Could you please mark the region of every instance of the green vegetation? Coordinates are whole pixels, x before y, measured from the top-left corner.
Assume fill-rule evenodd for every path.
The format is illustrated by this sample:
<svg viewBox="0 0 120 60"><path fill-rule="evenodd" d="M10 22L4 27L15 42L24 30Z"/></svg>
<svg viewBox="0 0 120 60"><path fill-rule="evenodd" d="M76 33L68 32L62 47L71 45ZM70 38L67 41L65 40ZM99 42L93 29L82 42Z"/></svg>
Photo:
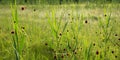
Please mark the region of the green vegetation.
<svg viewBox="0 0 120 60"><path fill-rule="evenodd" d="M20 4L51 4L49 5L53 4L51 5L55 4L53 5L63 4L67 4L65 3L69 4L73 3L77 4L82 3L120 3L120 0L17 0L17 3ZM5 4L14 3L14 0L0 0L1 5L2 4Z"/></svg>
<svg viewBox="0 0 120 60"><path fill-rule="evenodd" d="M113 2L114 1L112 0L101 0L96 2L93 0L89 0L89 2L86 0L82 1L82 0L55 0L48 0L50 1L44 0L21 0L17 1L17 3L14 1L0 0L1 5L0 6L0 60L120 60L120 22L120 16L120 7L119 0L114 0L115 1L117 1L117 3ZM106 1L111 1L109 2L104 2ZM62 1L64 2L59 2Z"/></svg>

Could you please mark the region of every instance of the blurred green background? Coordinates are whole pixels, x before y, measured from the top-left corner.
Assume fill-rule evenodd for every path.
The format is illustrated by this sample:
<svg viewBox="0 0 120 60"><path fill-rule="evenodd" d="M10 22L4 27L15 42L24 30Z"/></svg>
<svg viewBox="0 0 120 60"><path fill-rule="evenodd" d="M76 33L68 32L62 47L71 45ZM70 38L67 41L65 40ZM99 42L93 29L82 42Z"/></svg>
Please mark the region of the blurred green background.
<svg viewBox="0 0 120 60"><path fill-rule="evenodd" d="M20 4L64 4L68 3L66 4L77 3L87 3L85 2L89 3L87 2L96 3L120 3L120 0L18 0L17 3ZM0 0L0 4L10 4L11 2L14 3L14 0Z"/></svg>

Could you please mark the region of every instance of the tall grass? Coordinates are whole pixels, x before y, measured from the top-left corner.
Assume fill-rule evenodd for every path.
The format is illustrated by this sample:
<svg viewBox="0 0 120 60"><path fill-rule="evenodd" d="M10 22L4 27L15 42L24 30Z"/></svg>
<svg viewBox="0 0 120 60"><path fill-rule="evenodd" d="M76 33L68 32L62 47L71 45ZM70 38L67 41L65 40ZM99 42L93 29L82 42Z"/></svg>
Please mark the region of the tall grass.
<svg viewBox="0 0 120 60"><path fill-rule="evenodd" d="M0 42L2 49L0 49L0 58L1 58L2 55L5 56L6 56L6 55L1 54L2 53L6 51L10 52L7 56L8 56L10 56L9 58L16 58L13 60L110 60L108 59L116 60L120 58L116 55L119 55L119 48L115 46L111 46L115 44L114 40L117 39L118 42L119 40L118 41L119 36L119 32L115 37L111 34L115 34L112 32L116 31L120 32L119 31L114 29L115 27L116 29L115 25L120 25L118 24L114 24L111 12L108 15L105 8L104 17L103 16L99 18L98 15L95 13L103 13L97 10L99 10L99 8L98 8L95 10L91 8L92 6L87 5L88 7L76 5L77 4L65 5L45 5L39 8L39 5L31 6L26 6L26 8L23 12L23 10L18 10L19 7L22 7L20 6L18 6L17 3L13 3L15 4L11 4L12 18L13 30L11 31L12 39L12 46L14 49L14 53L11 52L12 48L7 50L8 47L6 47L7 43L5 45L4 41L1 40ZM30 41L26 40L26 32L25 32L26 30L29 34ZM41 11L44 17L45 16L45 18L38 17L38 16L40 13ZM20 27L20 24L25 24L26 28L24 31L25 26L21 27ZM7 38L2 39L3 35L1 38L2 33L0 36L1 39L8 41ZM92 15L91 13L91 10L94 11ZM1 32L5 32L1 29L0 30ZM13 55L15 55L13 57L11 56L9 54ZM62 13L56 13L60 11ZM18 12L20 12L21 15L20 16ZM26 45L26 44L30 43L30 45ZM94 14L94 12L97 16L93 15ZM58 15L60 17L55 17ZM3 57L3 59L7 59L4 57ZM87 13L90 13L88 16ZM6 24L7 23L2 23L4 24ZM103 7L102 5L101 9ZM28 20L23 20L26 19ZM112 52L110 51L113 50ZM80 11L80 15L79 13ZM2 24L0 26L1 27ZM108 48L109 46L109 50ZM110 59L109 57L110 55Z"/></svg>
<svg viewBox="0 0 120 60"><path fill-rule="evenodd" d="M13 40L12 43L13 41L13 47L15 52L16 60L21 60L22 58L23 49L25 46L25 35L24 31L25 33L24 28L23 26L21 31L21 29L19 29L18 22L18 14L17 7L16 0L15 1L14 6L12 3L11 5L12 15L13 27L13 31L11 31L12 36ZM20 32L21 35L19 35Z"/></svg>

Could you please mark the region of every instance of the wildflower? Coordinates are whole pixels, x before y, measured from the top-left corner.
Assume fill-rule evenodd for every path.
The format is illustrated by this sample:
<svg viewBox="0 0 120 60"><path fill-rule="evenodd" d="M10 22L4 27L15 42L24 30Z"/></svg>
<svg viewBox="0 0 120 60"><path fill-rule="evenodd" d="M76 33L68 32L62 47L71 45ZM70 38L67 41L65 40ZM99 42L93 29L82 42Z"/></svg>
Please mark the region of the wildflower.
<svg viewBox="0 0 120 60"><path fill-rule="evenodd" d="M13 22L16 23L16 21Z"/></svg>
<svg viewBox="0 0 120 60"><path fill-rule="evenodd" d="M46 47L48 44L49 43L45 43Z"/></svg>
<svg viewBox="0 0 120 60"><path fill-rule="evenodd" d="M71 49L71 47L69 45L69 49Z"/></svg>
<svg viewBox="0 0 120 60"><path fill-rule="evenodd" d="M115 36L118 36L116 33Z"/></svg>
<svg viewBox="0 0 120 60"><path fill-rule="evenodd" d="M26 7L21 7L22 12L25 8Z"/></svg>
<svg viewBox="0 0 120 60"><path fill-rule="evenodd" d="M62 50L66 51L66 49L64 49Z"/></svg>
<svg viewBox="0 0 120 60"><path fill-rule="evenodd" d="M69 56L69 53L67 53L67 56Z"/></svg>
<svg viewBox="0 0 120 60"><path fill-rule="evenodd" d="M75 39L75 37L72 38Z"/></svg>
<svg viewBox="0 0 120 60"><path fill-rule="evenodd" d="M82 51L82 48L81 49Z"/></svg>
<svg viewBox="0 0 120 60"><path fill-rule="evenodd" d="M117 56L114 57L117 58Z"/></svg>
<svg viewBox="0 0 120 60"><path fill-rule="evenodd" d="M57 56L54 56L54 59L57 59Z"/></svg>
<svg viewBox="0 0 120 60"><path fill-rule="evenodd" d="M85 21L86 25L88 22L86 19Z"/></svg>
<svg viewBox="0 0 120 60"><path fill-rule="evenodd" d="M93 43L93 46L95 46L95 43Z"/></svg>
<svg viewBox="0 0 120 60"><path fill-rule="evenodd" d="M23 26L20 28L25 29L25 27Z"/></svg>
<svg viewBox="0 0 120 60"><path fill-rule="evenodd" d="M69 30L66 31L69 32Z"/></svg>
<svg viewBox="0 0 120 60"><path fill-rule="evenodd" d="M120 41L120 37L118 40Z"/></svg>
<svg viewBox="0 0 120 60"><path fill-rule="evenodd" d="M96 55L100 54L99 53L99 51L96 51Z"/></svg>
<svg viewBox="0 0 120 60"><path fill-rule="evenodd" d="M111 52L114 53L114 51Z"/></svg>
<svg viewBox="0 0 120 60"><path fill-rule="evenodd" d="M64 58L64 55L62 55L61 58Z"/></svg>
<svg viewBox="0 0 120 60"><path fill-rule="evenodd" d="M106 17L108 15L105 14L104 16Z"/></svg>
<svg viewBox="0 0 120 60"><path fill-rule="evenodd" d="M72 51L75 52L75 49Z"/></svg>
<svg viewBox="0 0 120 60"><path fill-rule="evenodd" d="M74 52L74 54L77 54L77 52Z"/></svg>
<svg viewBox="0 0 120 60"><path fill-rule="evenodd" d="M33 10L36 11L36 9Z"/></svg>
<svg viewBox="0 0 120 60"><path fill-rule="evenodd" d="M16 32L12 31L11 30L11 34L14 34Z"/></svg>
<svg viewBox="0 0 120 60"><path fill-rule="evenodd" d="M62 36L62 33L58 34L61 36Z"/></svg>

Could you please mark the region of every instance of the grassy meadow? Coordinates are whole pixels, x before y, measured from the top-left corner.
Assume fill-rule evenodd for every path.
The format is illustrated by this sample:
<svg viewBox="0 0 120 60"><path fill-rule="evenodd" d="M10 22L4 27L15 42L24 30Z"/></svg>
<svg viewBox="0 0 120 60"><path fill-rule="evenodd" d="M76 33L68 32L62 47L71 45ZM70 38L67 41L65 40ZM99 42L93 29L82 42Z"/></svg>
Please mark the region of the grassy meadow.
<svg viewBox="0 0 120 60"><path fill-rule="evenodd" d="M0 5L0 60L120 60L120 4L111 3L105 4L86 3L82 3L80 4L72 4L52 5L29 5L31 4L20 5L14 6L16 5Z"/></svg>

